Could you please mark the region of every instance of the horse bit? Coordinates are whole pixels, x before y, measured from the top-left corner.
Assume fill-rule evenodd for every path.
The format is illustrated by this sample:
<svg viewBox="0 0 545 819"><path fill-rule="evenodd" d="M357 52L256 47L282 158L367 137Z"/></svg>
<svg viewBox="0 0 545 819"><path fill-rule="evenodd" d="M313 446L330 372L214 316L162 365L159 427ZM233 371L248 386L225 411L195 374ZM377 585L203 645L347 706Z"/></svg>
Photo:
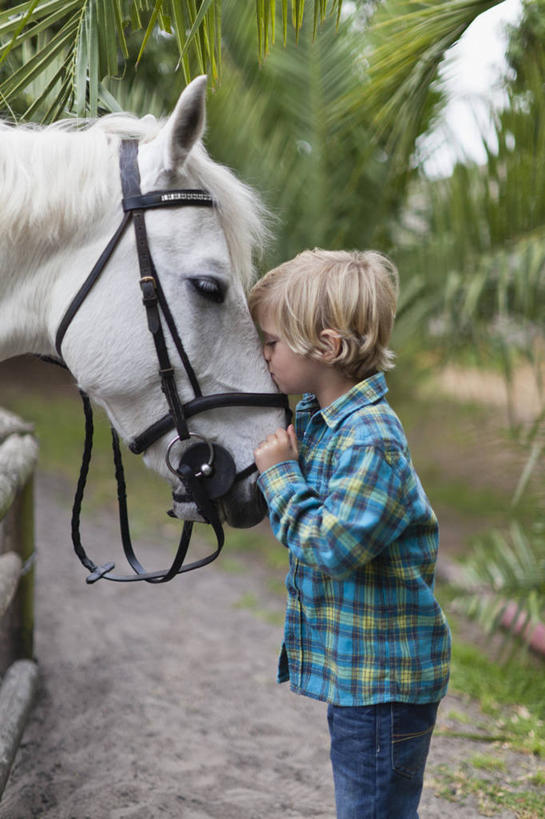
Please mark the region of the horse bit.
<svg viewBox="0 0 545 819"><path fill-rule="evenodd" d="M241 406L285 408L288 419L290 412L287 397L279 393L223 393L203 395L197 378L185 350L154 265L147 239L145 212L149 208L194 206L201 207L214 207L214 200L207 191L195 189L157 190L142 195L138 165L138 141L122 140L120 147L120 172L122 188L123 219L64 315L57 330L55 344L59 359L48 359L65 366L61 351L63 339L71 322L104 269L130 222L134 225L143 301L158 360L161 385L170 411L133 439L128 449L139 455L172 429L176 433L168 445L166 456L167 466L182 482L187 494L173 494L174 501L193 501L204 521L213 527L217 541L217 549L206 557L184 565L194 522L185 521L176 554L169 569L147 572L135 555L130 538L125 481L118 435L112 425L112 442L117 488L120 530L125 556L133 571L130 575L113 574L114 562L98 565L89 558L82 544L80 534L80 514L91 458L93 435L93 417L89 397L81 391L85 417L85 442L81 468L73 504L71 527L73 545L77 556L90 573L86 580L89 585L102 578L118 582L143 581L163 584L178 575L211 563L221 552L224 542L224 533L214 502L225 495L236 481L242 481L256 470L255 462L237 473L233 458L227 450L188 429L187 420L196 414L217 408ZM196 397L185 404L181 401L167 347L161 313ZM196 437L201 442L190 445L184 452L178 464L173 463L173 447L180 441L187 441Z"/></svg>

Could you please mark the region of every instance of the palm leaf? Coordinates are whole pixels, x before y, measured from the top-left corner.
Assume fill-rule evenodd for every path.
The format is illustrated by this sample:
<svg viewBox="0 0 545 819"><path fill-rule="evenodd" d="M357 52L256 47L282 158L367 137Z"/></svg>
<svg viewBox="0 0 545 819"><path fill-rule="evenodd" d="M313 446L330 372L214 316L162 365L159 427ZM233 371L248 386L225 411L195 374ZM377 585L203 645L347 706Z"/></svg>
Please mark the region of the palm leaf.
<svg viewBox="0 0 545 819"><path fill-rule="evenodd" d="M532 340L543 326L545 311L545 160L545 102L542 92L543 75L533 61L524 69L527 80L524 98L512 92L503 111L490 113L495 126L493 134L482 139L488 161L479 167L473 163L458 164L449 178L431 181L422 179L415 185L412 197L417 204L410 208L412 220L416 227L403 233L403 242L410 264L415 270L428 272L429 289L445 294L445 311L448 317L448 346L455 337L470 331L491 332L494 321L517 323L518 329L527 331L526 355L531 356Z"/></svg>
<svg viewBox="0 0 545 819"><path fill-rule="evenodd" d="M7 101L15 97L39 75L43 76L46 70L56 59L62 53L73 43L78 26L78 20L74 16L66 22L64 26L41 47L36 50L33 56L7 78L0 88L3 99Z"/></svg>
<svg viewBox="0 0 545 819"><path fill-rule="evenodd" d="M296 41L295 30L288 29L285 50L274 49L261 66L255 47L257 35L253 16L233 13L240 5L233 0L224 5L224 78L209 112L209 145L214 156L229 165L264 192L268 205L281 217L275 228L278 237L270 264L294 255L307 246L358 247L370 245L375 231L382 228L379 203L387 167L365 129L354 130L349 119L337 122L330 114L337 100L361 82L354 69L361 46L362 33L347 18L338 23L331 17L323 23L318 37L314 39L314 19L306 16ZM352 169L362 156L366 157L359 179L352 179ZM282 8L277 3L277 30L282 28Z"/></svg>
<svg viewBox="0 0 545 819"><path fill-rule="evenodd" d="M448 50L460 37L478 15L497 4L502 0L440 0L434 3L423 3L418 0L386 0L378 4L370 23L366 39L365 59L367 67L365 81L360 88L351 92L348 97L339 101L337 116L343 116L350 112L356 121L361 117L372 123L376 137L395 159L394 168L397 173L405 174L418 136L428 127L436 106L443 100L440 94L434 99L430 93L434 88L439 89L438 69Z"/></svg>
<svg viewBox="0 0 545 819"><path fill-rule="evenodd" d="M473 556L465 568L463 583L458 586L458 599L467 613L481 622L491 634L503 627L508 630L508 635L512 638L517 634L528 632L545 617L545 554L543 541L537 536L530 537L516 521L507 534L493 531L482 537L475 544Z"/></svg>
<svg viewBox="0 0 545 819"><path fill-rule="evenodd" d="M0 96L6 109L20 111L20 116L40 113L44 122L63 112L95 116L111 97L99 92L104 79L121 74L123 67L119 54L127 60L127 32L141 31L142 38L136 64L140 61L154 31L158 29L174 34L178 52L176 67L180 67L187 83L196 73L208 73L217 83L221 65L221 42L222 0L66 0L29 0L0 13ZM261 58L267 54L275 38L275 3L271 0L257 0L258 52ZM303 23L304 0L292 0L293 23L297 36ZM314 0L314 30L327 16L324 0ZM23 46L31 46L32 58L24 62L21 57ZM330 11L339 13L342 0L331 0ZM19 63L13 72L13 61L7 71L7 59L16 57ZM41 80L37 96L32 96L31 87L35 89L37 79ZM64 68L53 65L60 54ZM288 0L281 1L287 19Z"/></svg>

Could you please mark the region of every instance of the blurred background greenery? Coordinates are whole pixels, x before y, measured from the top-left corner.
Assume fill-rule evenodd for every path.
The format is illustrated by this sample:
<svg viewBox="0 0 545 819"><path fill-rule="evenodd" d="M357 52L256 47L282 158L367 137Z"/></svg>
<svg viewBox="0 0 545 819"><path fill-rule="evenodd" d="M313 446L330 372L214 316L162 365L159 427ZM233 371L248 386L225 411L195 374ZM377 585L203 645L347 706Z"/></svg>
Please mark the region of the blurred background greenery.
<svg viewBox="0 0 545 819"><path fill-rule="evenodd" d="M454 44L478 16L498 3L491 0L442 0L427 4L412 0L361 0L309 3L263 0L251 4L227 0L115 0L111 4L92 0L35 0L17 5L0 3L0 106L4 119L48 121L68 116L91 116L113 110L168 115L189 77L207 71L210 79L206 144L213 158L228 165L259 191L274 217L274 240L259 266L261 271L307 247L376 247L388 253L399 266L402 286L394 343L399 363L390 380L392 400L407 429L416 465L443 523L443 553L465 565L464 590L451 590L491 631L498 630L507 601L515 600L525 628L545 619L544 405L545 307L545 0L523 0L520 19L508 29L503 105L489 108L489 127L482 137L485 160L459 159L446 176L431 175L425 160L425 140L443 115L448 96L440 69ZM42 434L42 464L63 473L75 469L76 410L63 391L42 398L33 390L32 413ZM1 403L29 416L28 391L22 394L12 366L2 383ZM99 431L97 492L90 504L107 503L106 474L107 430ZM250 533L230 533L231 550L261 549L263 529ZM144 515L136 494L136 528L163 526L148 511L165 489L158 487ZM152 481L132 466L136 490ZM66 419L52 434L51 413Z"/></svg>

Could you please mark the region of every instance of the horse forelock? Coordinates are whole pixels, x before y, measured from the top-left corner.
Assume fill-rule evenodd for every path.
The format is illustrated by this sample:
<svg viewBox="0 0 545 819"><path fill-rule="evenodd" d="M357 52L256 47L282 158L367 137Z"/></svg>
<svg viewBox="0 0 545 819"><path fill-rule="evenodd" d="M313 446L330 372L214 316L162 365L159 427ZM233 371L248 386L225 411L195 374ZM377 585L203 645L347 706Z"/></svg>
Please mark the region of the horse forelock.
<svg viewBox="0 0 545 819"><path fill-rule="evenodd" d="M140 118L127 114L112 114L84 124L74 120L62 121L49 126L12 126L0 122L0 194L3 204L0 210L0 231L14 242L38 242L51 246L57 246L88 227L110 210L117 200L113 196L114 191L119 191L118 172L118 145L122 138L134 138L145 144L157 136L163 124L150 115ZM246 288L254 278L253 257L261 252L268 237L267 212L256 193L241 181L227 168L213 161L200 142L191 151L183 171L199 186L209 191L215 200L234 270Z"/></svg>

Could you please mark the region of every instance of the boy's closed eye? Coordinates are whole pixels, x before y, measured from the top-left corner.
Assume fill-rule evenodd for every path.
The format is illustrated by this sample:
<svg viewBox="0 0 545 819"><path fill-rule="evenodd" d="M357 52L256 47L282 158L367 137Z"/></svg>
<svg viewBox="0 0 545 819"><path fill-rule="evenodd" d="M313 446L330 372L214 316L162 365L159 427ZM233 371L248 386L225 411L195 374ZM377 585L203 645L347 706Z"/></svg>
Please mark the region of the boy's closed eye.
<svg viewBox="0 0 545 819"><path fill-rule="evenodd" d="M261 331L262 343L265 348L273 350L278 340L278 337L264 331Z"/></svg>

